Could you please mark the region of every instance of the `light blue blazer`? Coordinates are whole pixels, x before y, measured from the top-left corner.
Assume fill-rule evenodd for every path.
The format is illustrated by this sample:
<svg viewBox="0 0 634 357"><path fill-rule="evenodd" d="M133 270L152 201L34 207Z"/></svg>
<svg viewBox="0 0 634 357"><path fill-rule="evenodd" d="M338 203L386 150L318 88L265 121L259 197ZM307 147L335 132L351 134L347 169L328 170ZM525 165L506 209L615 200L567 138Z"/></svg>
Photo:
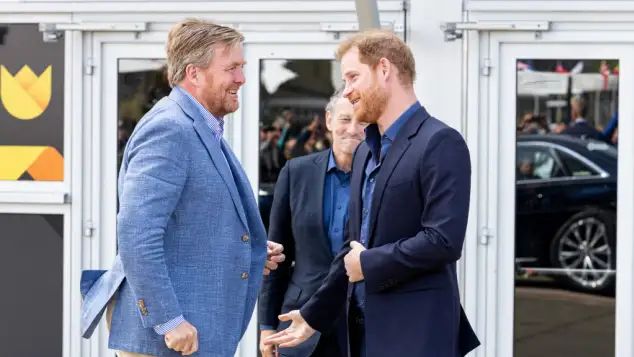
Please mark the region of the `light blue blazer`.
<svg viewBox="0 0 634 357"><path fill-rule="evenodd" d="M225 141L218 141L189 98L174 89L169 96L159 101L140 121L127 144L119 179L120 208L117 227L119 252L112 268L102 275L93 275L93 281L82 281L83 302L81 321L82 336L88 339L98 324L111 297L116 296L116 305L112 317L109 348L155 356L176 357L182 355L167 348L163 337L154 331L154 327L182 315L197 328L199 335L199 352L195 355L203 357L233 357L252 315L262 278L266 255L266 234L251 186L237 159Z"/></svg>

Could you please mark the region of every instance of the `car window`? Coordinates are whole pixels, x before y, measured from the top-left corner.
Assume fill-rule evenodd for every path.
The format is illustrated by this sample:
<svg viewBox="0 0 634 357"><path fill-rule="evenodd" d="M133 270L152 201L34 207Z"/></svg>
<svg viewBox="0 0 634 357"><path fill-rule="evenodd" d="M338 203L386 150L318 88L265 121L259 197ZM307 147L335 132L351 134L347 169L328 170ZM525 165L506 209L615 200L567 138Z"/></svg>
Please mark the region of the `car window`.
<svg viewBox="0 0 634 357"><path fill-rule="evenodd" d="M599 172L592 168L582 161L566 152L561 150L557 150L557 154L559 155L560 159L572 177L579 177L592 176L599 175Z"/></svg>
<svg viewBox="0 0 634 357"><path fill-rule="evenodd" d="M542 179L548 179L558 177L564 177L564 171L554 156L550 148L546 147L528 146L517 148L516 173L516 177L518 181Z"/></svg>

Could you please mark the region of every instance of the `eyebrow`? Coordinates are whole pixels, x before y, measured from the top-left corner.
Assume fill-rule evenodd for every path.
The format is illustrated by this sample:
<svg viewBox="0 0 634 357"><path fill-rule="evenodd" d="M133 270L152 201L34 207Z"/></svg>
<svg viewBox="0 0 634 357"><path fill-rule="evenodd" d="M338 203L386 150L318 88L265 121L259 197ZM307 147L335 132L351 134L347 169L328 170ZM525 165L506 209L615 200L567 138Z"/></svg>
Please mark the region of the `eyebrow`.
<svg viewBox="0 0 634 357"><path fill-rule="evenodd" d="M227 68L230 68L236 66L242 66L246 65L247 61L241 61L243 62L235 61L233 62L228 65L227 64Z"/></svg>
<svg viewBox="0 0 634 357"><path fill-rule="evenodd" d="M358 72L357 70L351 69L352 70L348 70L344 73L343 77L350 76L352 74L357 74Z"/></svg>

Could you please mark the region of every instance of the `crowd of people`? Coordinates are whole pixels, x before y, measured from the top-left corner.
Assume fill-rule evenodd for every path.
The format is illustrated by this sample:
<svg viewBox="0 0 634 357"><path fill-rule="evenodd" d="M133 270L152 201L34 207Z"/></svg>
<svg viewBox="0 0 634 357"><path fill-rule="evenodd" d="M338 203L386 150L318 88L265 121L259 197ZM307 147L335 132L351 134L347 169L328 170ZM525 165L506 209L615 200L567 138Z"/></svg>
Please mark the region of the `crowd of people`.
<svg viewBox="0 0 634 357"><path fill-rule="evenodd" d="M618 146L618 113L613 116L605 127L601 128L588 119L588 107L584 97L576 97L571 100L571 120L563 120L557 123L550 124L545 115L526 113L518 122L517 131L518 135L537 134L549 134L547 133L566 135L587 139L592 139Z"/></svg>

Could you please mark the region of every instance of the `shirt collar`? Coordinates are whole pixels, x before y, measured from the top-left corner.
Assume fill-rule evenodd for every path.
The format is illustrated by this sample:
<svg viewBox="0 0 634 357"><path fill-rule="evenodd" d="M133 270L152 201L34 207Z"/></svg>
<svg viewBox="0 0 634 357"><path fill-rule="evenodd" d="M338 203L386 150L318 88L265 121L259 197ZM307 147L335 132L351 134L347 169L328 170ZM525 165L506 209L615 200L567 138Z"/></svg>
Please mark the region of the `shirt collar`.
<svg viewBox="0 0 634 357"><path fill-rule="evenodd" d="M174 86L175 89L181 92L198 111L200 115L204 118L208 125L215 134L222 136L224 131L224 119L216 117L210 112L197 100L188 92L179 86Z"/></svg>
<svg viewBox="0 0 634 357"><path fill-rule="evenodd" d="M404 112L400 115L398 119L390 125L383 136L381 136L377 124L370 124L365 130L366 140L372 152L374 157L376 157L379 151L383 138L392 142L395 140L398 133L403 126L421 106L419 102L417 101Z"/></svg>
<svg viewBox="0 0 634 357"><path fill-rule="evenodd" d="M337 168L336 166L336 162L334 156L333 150L332 149L328 149L330 150L328 166L327 167L327 171L325 172L329 172L332 170Z"/></svg>

